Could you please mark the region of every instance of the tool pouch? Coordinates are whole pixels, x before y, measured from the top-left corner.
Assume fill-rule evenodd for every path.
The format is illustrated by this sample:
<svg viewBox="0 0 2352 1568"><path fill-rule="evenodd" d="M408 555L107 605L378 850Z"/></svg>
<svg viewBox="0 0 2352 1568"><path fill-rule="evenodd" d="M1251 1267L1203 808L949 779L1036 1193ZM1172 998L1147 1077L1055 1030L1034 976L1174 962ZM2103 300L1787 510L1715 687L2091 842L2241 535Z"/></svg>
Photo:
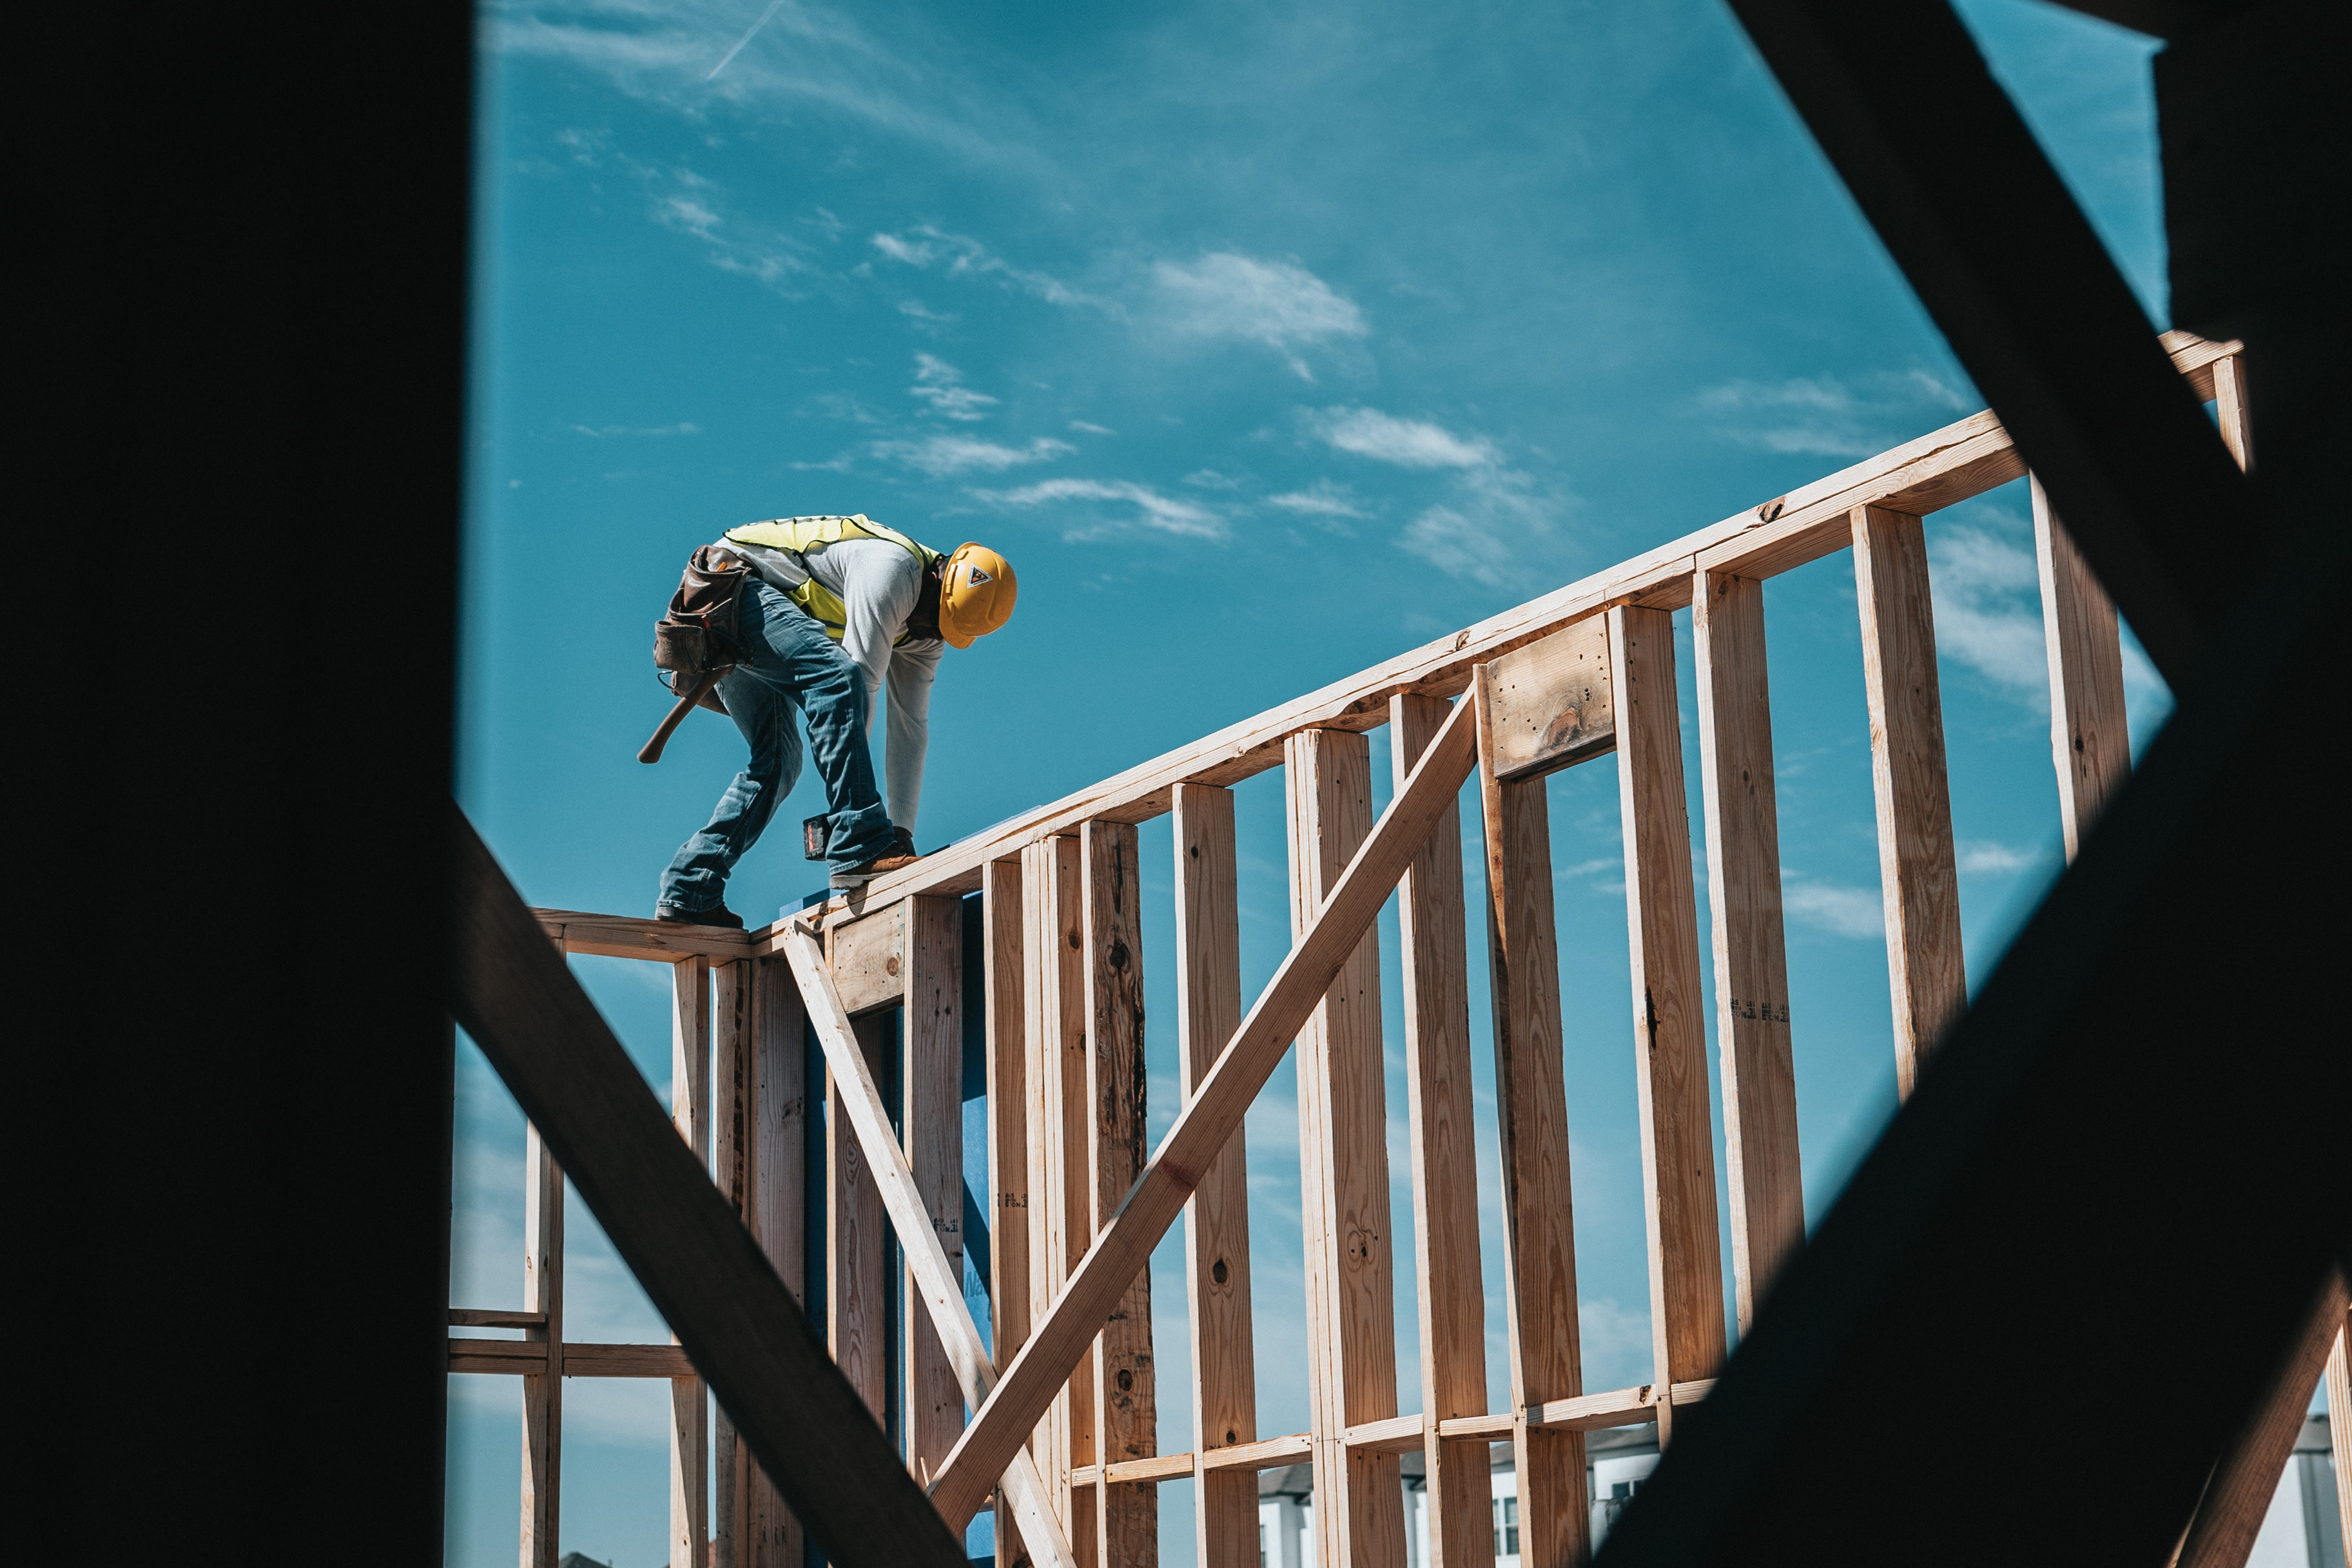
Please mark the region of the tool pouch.
<svg viewBox="0 0 2352 1568"><path fill-rule="evenodd" d="M691 687L702 674L742 663L742 652L736 634L741 595L751 575L744 562L735 555L706 546L696 549L665 614L656 624L653 659L667 685L680 694ZM725 712L713 694L705 697L703 705Z"/></svg>

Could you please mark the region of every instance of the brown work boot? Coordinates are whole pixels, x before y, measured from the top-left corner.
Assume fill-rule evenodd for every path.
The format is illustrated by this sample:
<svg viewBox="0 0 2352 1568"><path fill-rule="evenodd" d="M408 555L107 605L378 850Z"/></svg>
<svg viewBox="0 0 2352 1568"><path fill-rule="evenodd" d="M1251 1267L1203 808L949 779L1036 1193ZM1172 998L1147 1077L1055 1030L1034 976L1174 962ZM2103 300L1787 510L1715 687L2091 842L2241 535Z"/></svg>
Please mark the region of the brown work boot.
<svg viewBox="0 0 2352 1568"><path fill-rule="evenodd" d="M844 871L836 871L830 875L830 886L835 889L847 889L861 886L875 878L910 867L917 863L919 857L910 851L895 847L861 865Z"/></svg>
<svg viewBox="0 0 2352 1568"><path fill-rule="evenodd" d="M656 919L660 922L742 930L745 925L740 916L729 910L723 904L708 910L697 911L666 904L657 904Z"/></svg>

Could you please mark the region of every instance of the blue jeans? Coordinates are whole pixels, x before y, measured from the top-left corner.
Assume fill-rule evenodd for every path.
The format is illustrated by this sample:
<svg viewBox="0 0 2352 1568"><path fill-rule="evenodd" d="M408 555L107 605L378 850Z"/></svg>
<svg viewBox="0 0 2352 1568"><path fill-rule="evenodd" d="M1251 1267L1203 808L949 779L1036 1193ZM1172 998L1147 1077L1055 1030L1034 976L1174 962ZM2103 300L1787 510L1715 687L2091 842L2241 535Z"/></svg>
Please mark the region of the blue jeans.
<svg viewBox="0 0 2352 1568"><path fill-rule="evenodd" d="M741 594L738 638L747 655L719 685L719 696L750 747L750 760L726 790L708 824L686 842L660 878L659 903L698 913L721 905L728 874L761 835L778 804L790 793L799 775L803 751L794 714L803 716L817 770L825 786L830 821L827 858L835 869L851 869L888 852L894 845L893 827L877 788L867 739L867 704L863 676L814 620L765 581L754 580Z"/></svg>

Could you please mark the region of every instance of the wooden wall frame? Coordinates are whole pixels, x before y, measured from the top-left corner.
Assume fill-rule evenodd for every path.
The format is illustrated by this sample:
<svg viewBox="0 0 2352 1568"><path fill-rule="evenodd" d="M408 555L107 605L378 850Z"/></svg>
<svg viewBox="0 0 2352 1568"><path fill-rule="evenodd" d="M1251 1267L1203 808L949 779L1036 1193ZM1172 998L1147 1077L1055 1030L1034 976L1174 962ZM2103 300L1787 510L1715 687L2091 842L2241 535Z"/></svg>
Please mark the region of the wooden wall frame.
<svg viewBox="0 0 2352 1568"><path fill-rule="evenodd" d="M1705 1398L1726 1353L1727 1303L1742 1331L1805 1236L1764 627L1769 578L1844 549L1856 570L1899 1081L1905 1093L1967 998L1923 517L2025 473L2005 430L1981 413L1001 825L856 892L748 934L551 909L534 913L556 949L672 966L674 1126L793 1292L801 1293L809 1110L823 1096L827 1344L877 1420L890 1360L903 1369L904 1460L951 1529L999 1498L998 1560L1104 1564L1156 1562L1159 1481L1191 1479L1202 1568L1241 1568L1256 1552L1256 1472L1311 1463L1325 1564L1402 1560L1398 1456L1424 1456L1433 1565L1489 1561L1488 1445L1513 1444L1528 1560L1580 1562L1588 1552L1585 1432L1654 1422L1669 1440L1675 1409ZM1656 1370L1651 1385L1587 1393L1582 1384L1546 774L1613 754L1620 785ZM801 1531L679 1347L580 1344L563 1338L562 1173L533 1131L527 1148L526 1285L521 1311L452 1310L453 1328L520 1331L522 1339L452 1338L451 1370L523 1380L522 1568L553 1568L561 1522L562 1384L567 1376L657 1376L672 1383L672 1552L727 1568L798 1563ZM1312 1396L1308 1431L1266 1437L1257 1427L1244 1111L1297 1040ZM2036 484L2032 492L2053 692L2053 753L2070 858L2129 767L2116 615ZM1507 1398L1486 1386L1459 793L1475 774L1481 811L1505 1240ZM1292 951L1254 1003L1241 995L1233 783L1278 765L1286 768ZM993 1342L963 1309L962 965L977 961L984 1014ZM1168 917L1175 936L1180 1115L1156 1149L1148 1145L1142 975L1145 922ZM2239 347L2168 333L2163 343L2243 466L2252 457ZM1148 1258L1181 1216L1193 1375L1182 1392L1159 1388ZM1376 915L1396 894L1408 1103L1386 1103ZM1675 653L1675 613L1690 610L1704 822L1688 821ZM1419 1415L1400 1416L1394 1270L1409 1251L1420 1327ZM1710 1020L1722 1061L1732 1279L1722 1277L1706 1060ZM1136 823L1173 816L1173 909L1144 909ZM884 1347L884 1224L906 1244L907 1320L894 1357ZM1403 1118L1414 1235L1390 1236L1389 1126ZM2343 1381L2341 1298L2315 1322L2305 1361ZM1704 1007L1693 842L1706 849L1714 1009ZM1393 799L1376 821L1366 730L1390 727ZM899 1135L874 1144L886 1052L899 1051ZM1159 1451L1160 1397L1191 1409L1194 1451ZM849 1075L808 1082L799 1043L809 1028ZM961 898L981 895L980 950L964 952ZM701 1502L715 1465L718 1516Z"/></svg>

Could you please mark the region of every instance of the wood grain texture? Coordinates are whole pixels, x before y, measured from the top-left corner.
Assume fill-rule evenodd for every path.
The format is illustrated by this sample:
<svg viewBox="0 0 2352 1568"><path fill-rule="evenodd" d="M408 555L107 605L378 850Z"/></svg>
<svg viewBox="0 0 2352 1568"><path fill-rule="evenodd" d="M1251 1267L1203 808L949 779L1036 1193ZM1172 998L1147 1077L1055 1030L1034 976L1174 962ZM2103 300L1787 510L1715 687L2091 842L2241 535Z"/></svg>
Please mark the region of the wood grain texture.
<svg viewBox="0 0 2352 1568"><path fill-rule="evenodd" d="M1245 1139L1236 1134L1211 1161L1184 1211L1195 1433L1202 1454L1257 1440ZM1171 794L1180 1092L1189 1102L1241 1021L1237 886L1232 793L1224 789L1187 783L1176 786ZM1255 1483L1246 1471L1202 1471L1194 1484L1195 1530L1200 1568L1256 1568L1259 1521Z"/></svg>
<svg viewBox="0 0 2352 1568"><path fill-rule="evenodd" d="M834 978L844 1005L854 1018L866 1012L900 1004L906 995L908 907L902 899L874 908L861 918L835 924L826 932L826 946Z"/></svg>
<svg viewBox="0 0 2352 1568"><path fill-rule="evenodd" d="M1033 1335L971 1422L929 1495L944 1518L967 1521L987 1493L992 1465L1000 1467L1045 1410L1166 1229L1180 1215L1202 1172L1241 1126L1245 1113L1376 917L1379 910L1475 762L1475 733L1469 711L1457 707L1324 904L1311 929L1286 956L1212 1071L1179 1115L1107 1228L1048 1311L1033 1319Z"/></svg>
<svg viewBox="0 0 2352 1568"><path fill-rule="evenodd" d="M752 1005L751 959L714 966L712 970L711 1169L718 1190L747 1228L757 1234L757 1214L752 1188L754 1149L751 1104ZM742 1568L749 1559L751 1463L724 1408L711 1410L709 1443L712 1480L708 1559L712 1568Z"/></svg>
<svg viewBox="0 0 2352 1568"><path fill-rule="evenodd" d="M1008 1361L1027 1337L1030 1308L1029 1155L1024 983L1025 939L1020 862L1015 859L991 862L983 868L982 923L989 1140L988 1168L992 1353L997 1364ZM1026 1550L1008 1508L998 1514L996 1553L998 1568L1014 1568Z"/></svg>
<svg viewBox="0 0 2352 1568"><path fill-rule="evenodd" d="M2346 1322L2347 1297L2343 1274L2331 1270L2303 1332L2281 1367L2271 1390L2218 1464L2174 1561L2177 1568L2244 1568L2305 1421L2306 1412Z"/></svg>
<svg viewBox="0 0 2352 1568"><path fill-rule="evenodd" d="M451 1308L446 1315L450 1326L541 1329L548 1322L545 1312L520 1311ZM527 1149L526 1170L530 1166ZM530 1223L527 1212L526 1226Z"/></svg>
<svg viewBox="0 0 2352 1568"><path fill-rule="evenodd" d="M1536 778L1607 751L1613 745L1614 719L1605 625L1598 618L1579 622L1497 658L1486 678L1493 706L1489 740L1494 751L1487 763L1501 779L1515 781Z"/></svg>
<svg viewBox="0 0 2352 1568"><path fill-rule="evenodd" d="M1622 601L1671 610L1688 603L1692 574L1700 568L1768 578L1844 548L1848 514L1854 506L1877 505L1916 515L1956 504L2021 476L2025 469L2006 432L1988 410L1889 450L1272 709L1246 719L953 845L828 905L827 920L879 905L912 892L968 893L978 890L982 865L1089 820L1147 821L1166 812L1172 785L1185 781L1227 786L1281 764L1286 738L1307 728L1370 729L1383 722L1389 698L1403 691L1450 698L1466 689L1474 667ZM2210 396L2212 364L2240 346L2167 333L2164 348L2200 396ZM770 950L779 926L750 934L754 952Z"/></svg>
<svg viewBox="0 0 2352 1568"><path fill-rule="evenodd" d="M1480 777L1486 857L1490 972L1505 1241L1512 1425L1524 1562L1582 1563L1590 1549L1582 1436L1531 1425L1526 1417L1530 1406L1582 1393L1559 967L1545 783L1504 783L1482 768ZM1471 706L1483 725L1488 698L1483 675L1473 687Z"/></svg>
<svg viewBox="0 0 2352 1568"><path fill-rule="evenodd" d="M1930 590L1923 526L1917 517L1860 506L1850 517L1860 614L1899 1094L1907 1098L1929 1050L1966 1007L1967 991Z"/></svg>
<svg viewBox="0 0 2352 1568"><path fill-rule="evenodd" d="M1313 1440L1310 1434L1298 1433L1239 1445L1196 1457L1196 1469L1203 1474L1222 1470L1247 1471L1285 1467L1311 1458Z"/></svg>
<svg viewBox="0 0 2352 1568"><path fill-rule="evenodd" d="M1087 822L1081 829L1088 1126L1088 1246L1105 1227L1146 1163L1148 1136L1146 1032L1137 830L1125 822ZM1096 1343L1093 1380L1098 1461L1107 1465L1140 1461L1157 1456L1157 1383L1148 1267L1139 1269ZM1097 1492L1097 1561L1149 1568L1158 1562L1158 1496L1150 1487Z"/></svg>
<svg viewBox="0 0 2352 1568"><path fill-rule="evenodd" d="M523 1325L525 1340L543 1348L542 1373L526 1376L523 1394L521 1484L520 1568L555 1568L560 1553L563 1364L564 1181L562 1170L535 1127L526 1126L524 1312L537 1316L538 1323Z"/></svg>
<svg viewBox="0 0 2352 1568"><path fill-rule="evenodd" d="M842 1085L829 1067L826 1076L827 1252L825 1330L834 1359L878 1423L886 1419L887 1392L885 1216L870 1162L849 1128ZM878 1078L896 1042L896 1018L885 1013L856 1019L855 1034L870 1069Z"/></svg>
<svg viewBox="0 0 2352 1568"><path fill-rule="evenodd" d="M2129 775L2131 764L2118 622L2116 609L2049 506L2038 478L2030 485L2051 696L2051 732L2065 855L2070 863L2100 810Z"/></svg>
<svg viewBox="0 0 2352 1568"><path fill-rule="evenodd" d="M1378 933L1367 930L1297 1039L1310 1406L1318 1556L1327 1568L1393 1561L1402 1554L1404 1525L1395 1456L1352 1453L1345 1442L1349 1427L1396 1415L1397 1383ZM1292 737L1288 742L1287 796L1292 930L1301 939L1373 825L1369 743L1351 732L1315 730Z"/></svg>
<svg viewBox="0 0 2352 1568"><path fill-rule="evenodd" d="M675 964L672 969L672 1113L674 1127L706 1173L710 1167L710 1081L712 1034L711 958L698 954ZM709 1400L699 1377L688 1376L672 1379L669 1454L670 1562L703 1562L709 1542Z"/></svg>
<svg viewBox="0 0 2352 1568"><path fill-rule="evenodd" d="M1779 1264L1803 1242L1804 1218L1777 826L1777 809L1762 585L1752 579L1711 572L1694 585L1694 634L1718 1050L1721 1064L1737 1317L1744 1333Z"/></svg>
<svg viewBox="0 0 2352 1568"><path fill-rule="evenodd" d="M693 1375L694 1364L683 1348L673 1344L623 1344L570 1342L561 1347L560 1358L566 1378L624 1378L675 1380ZM539 1375L549 1361L549 1346L542 1342L454 1339L449 1341L452 1373L525 1375L526 1382Z"/></svg>
<svg viewBox="0 0 2352 1568"><path fill-rule="evenodd" d="M962 1044L961 904L955 897L919 896L907 900L904 1030L906 1057L901 1081L901 1125L908 1161L926 1205L927 1224L945 1255L960 1304L964 1270L961 1080ZM901 1360L909 1462L925 1479L945 1459L964 1423L964 1390L938 1330L926 1314L905 1312ZM911 1254L913 1247L899 1222L900 1242Z"/></svg>
<svg viewBox="0 0 2352 1568"><path fill-rule="evenodd" d="M1458 807L1443 814L1399 886L1399 925L1412 1193L1423 1409L1412 1445L1423 1450L1430 1564L1434 1568L1461 1568L1492 1560L1490 1458L1486 1442L1446 1442L1437 1433L1438 1421L1487 1411L1484 1297L1467 992L1467 958L1462 839ZM1448 705L1437 698L1405 694L1391 700L1390 753L1396 789L1451 714Z"/></svg>
<svg viewBox="0 0 2352 1568"><path fill-rule="evenodd" d="M802 931L788 937L785 951L858 1146L866 1155L884 1208L906 1242L909 1304L920 1304L962 1397L981 1401L994 1383L994 1369L963 1293L962 1260L948 1249L949 1235L932 1218L935 1195L919 1176L890 1123L889 1111L849 1018L830 981L823 953L813 936ZM1074 1560L1050 1513L1050 1494L1029 1452L1017 1448L1003 1481L1011 1510L1035 1557L1058 1568L1066 1568ZM918 955L927 942L926 925L940 923L939 915L926 916L918 899L909 925ZM961 941L961 912L950 905L945 922ZM919 986L925 970L919 967L914 977Z"/></svg>
<svg viewBox="0 0 2352 1568"><path fill-rule="evenodd" d="M2326 1365L2326 1378L2331 1419L2331 1458L2336 1482L2341 1541L2352 1542L2352 1308L2346 1314L2339 1320Z"/></svg>
<svg viewBox="0 0 2352 1568"><path fill-rule="evenodd" d="M725 962L751 955L751 942L743 931L628 916L553 909L532 910L543 931L568 955L616 956L673 964L683 957L699 956Z"/></svg>
<svg viewBox="0 0 2352 1568"><path fill-rule="evenodd" d="M841 1568L961 1564L961 1546L897 1460L758 1248L664 1114L638 1070L463 815L452 810L455 903L448 1000L456 1021L475 1040L648 1296L826 1552ZM659 1354L676 1359L680 1348L656 1347Z"/></svg>
<svg viewBox="0 0 2352 1568"><path fill-rule="evenodd" d="M806 1306L806 1168L809 1099L804 1037L805 1018L798 988L784 960L762 959L751 964L752 1036L747 1060L750 1126L749 1217L762 1252L798 1305ZM746 1549L738 1568L802 1568L804 1531L773 1482L746 1452Z"/></svg>
<svg viewBox="0 0 2352 1568"><path fill-rule="evenodd" d="M2241 471L2251 472L2253 465L2253 444L2248 414L2249 402L2243 353L2231 353L2215 361L2211 367L2211 397L2216 405L2217 426L2232 458Z"/></svg>
<svg viewBox="0 0 2352 1568"><path fill-rule="evenodd" d="M1609 617L1611 655L1618 691L1618 770L1622 834L1655 1376L1662 1384L1713 1376L1725 1354L1725 1320L1704 1008L1671 614L1659 611L1619 607Z"/></svg>
<svg viewBox="0 0 2352 1568"><path fill-rule="evenodd" d="M1086 1251L1091 1236L1087 1099L1087 1015L1084 964L1084 903L1078 839L1057 835L1023 852L1023 897L1028 929L1024 950L1030 1085L1032 1325L1044 1319ZM1069 1478L1074 1468L1098 1463L1092 1364L1077 1365L1074 1357L1052 1402L1052 1415L1038 1435L1045 1447L1039 1463L1055 1495L1056 1517L1083 1563L1095 1564L1097 1541L1093 1489L1074 1490ZM1089 1350L1100 1318L1087 1334Z"/></svg>

